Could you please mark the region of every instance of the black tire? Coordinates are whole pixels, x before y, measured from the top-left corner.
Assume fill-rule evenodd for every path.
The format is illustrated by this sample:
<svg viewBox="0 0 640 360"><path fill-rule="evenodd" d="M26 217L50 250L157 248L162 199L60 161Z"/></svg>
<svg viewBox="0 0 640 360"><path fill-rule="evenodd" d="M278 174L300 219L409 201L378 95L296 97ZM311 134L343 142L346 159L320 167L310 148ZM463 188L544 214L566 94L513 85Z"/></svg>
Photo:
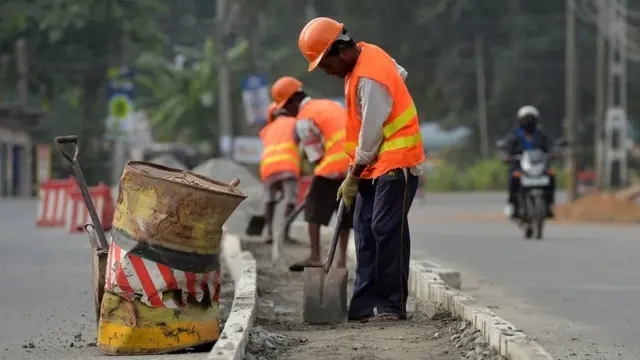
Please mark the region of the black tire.
<svg viewBox="0 0 640 360"><path fill-rule="evenodd" d="M532 225L534 234L533 234L536 239L541 240L543 237L543 233L544 225L546 217L546 204L542 196L537 196L533 198L533 206L534 210L532 218Z"/></svg>
<svg viewBox="0 0 640 360"><path fill-rule="evenodd" d="M534 207L534 203L532 197L528 195L521 197L522 203L522 215L524 230L524 239L531 239L533 235L533 217L535 208Z"/></svg>

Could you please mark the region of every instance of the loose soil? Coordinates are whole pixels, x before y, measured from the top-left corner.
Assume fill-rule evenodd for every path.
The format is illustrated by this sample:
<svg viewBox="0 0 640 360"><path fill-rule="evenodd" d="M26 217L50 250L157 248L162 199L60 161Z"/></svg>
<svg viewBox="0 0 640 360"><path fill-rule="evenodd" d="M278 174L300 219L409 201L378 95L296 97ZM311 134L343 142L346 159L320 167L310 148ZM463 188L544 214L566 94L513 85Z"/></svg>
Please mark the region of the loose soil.
<svg viewBox="0 0 640 360"><path fill-rule="evenodd" d="M351 360L399 360L422 359L439 360L484 359L498 360L502 358L489 349L477 330L471 328L468 324L453 319L446 315L430 321L425 315L410 310L416 306L414 298L409 300L410 313L408 321L369 324L357 323L349 323L327 326L315 326L302 323L301 306L303 286L302 273L290 273L286 267L294 261L302 259L308 252L308 245L287 245L281 264L272 266L270 259L271 246L246 240L242 246L253 253L258 263L258 277L259 307L257 321L250 335L246 360L293 360L320 359ZM350 283L353 282L353 271L350 271Z"/></svg>
<svg viewBox="0 0 640 360"><path fill-rule="evenodd" d="M562 204L556 207L556 219L561 222L592 222L615 223L640 223L640 207L636 201L632 198L626 198L622 196L616 196L616 194L597 193L582 197L574 202L569 204Z"/></svg>

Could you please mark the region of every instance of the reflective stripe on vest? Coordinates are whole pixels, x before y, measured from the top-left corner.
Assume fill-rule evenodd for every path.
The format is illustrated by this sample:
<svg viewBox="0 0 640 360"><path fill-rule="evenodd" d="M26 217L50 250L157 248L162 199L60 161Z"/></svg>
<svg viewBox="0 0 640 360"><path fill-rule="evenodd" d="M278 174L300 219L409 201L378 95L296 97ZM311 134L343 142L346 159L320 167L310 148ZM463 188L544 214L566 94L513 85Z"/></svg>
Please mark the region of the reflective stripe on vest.
<svg viewBox="0 0 640 360"><path fill-rule="evenodd" d="M315 171L316 172L321 172L330 165L336 162L346 159L348 159L348 155L344 152L338 152L340 153L335 153L328 156L323 157L322 161L316 166Z"/></svg>
<svg viewBox="0 0 640 360"><path fill-rule="evenodd" d="M264 158L261 163L261 166L265 166L276 162L283 161L288 161L297 166L297 158L294 156L290 154L277 154L279 155L274 155Z"/></svg>
<svg viewBox="0 0 640 360"><path fill-rule="evenodd" d="M422 140L420 132L413 135L390 140L386 140L389 138L409 123L417 114L417 110L414 103L409 108L404 111L398 116L383 127L383 133L384 139L379 150L379 154L387 151L396 150L404 148L407 148L418 145ZM355 151L358 144L357 142L348 142L345 147L347 152Z"/></svg>
<svg viewBox="0 0 640 360"><path fill-rule="evenodd" d="M287 161L291 162L294 166L298 167L298 158L289 152L291 151L296 152L298 151L298 146L294 143L285 143L283 144L273 145L266 148L263 153L261 163L261 167L277 162L282 161Z"/></svg>
<svg viewBox="0 0 640 360"><path fill-rule="evenodd" d="M342 130L334 134L331 138L326 141L325 142L324 147L325 151L327 151L337 142L344 139L346 135L346 131Z"/></svg>
<svg viewBox="0 0 640 360"><path fill-rule="evenodd" d="M273 145L269 146L263 150L262 158L263 156L263 158L270 153L278 151L287 150L299 151L298 150L298 146L294 143L282 143L284 144Z"/></svg>

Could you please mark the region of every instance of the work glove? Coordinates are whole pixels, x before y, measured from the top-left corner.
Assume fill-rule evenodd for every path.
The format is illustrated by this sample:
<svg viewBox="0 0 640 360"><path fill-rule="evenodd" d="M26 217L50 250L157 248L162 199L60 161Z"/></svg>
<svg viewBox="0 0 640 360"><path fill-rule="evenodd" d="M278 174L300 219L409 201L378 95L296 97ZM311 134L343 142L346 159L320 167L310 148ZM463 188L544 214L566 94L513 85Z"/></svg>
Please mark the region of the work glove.
<svg viewBox="0 0 640 360"><path fill-rule="evenodd" d="M354 201L355 197L358 192L359 178L356 177L348 173L347 176L340 186L337 193L337 199L338 201L342 198L345 204L347 211L350 211Z"/></svg>

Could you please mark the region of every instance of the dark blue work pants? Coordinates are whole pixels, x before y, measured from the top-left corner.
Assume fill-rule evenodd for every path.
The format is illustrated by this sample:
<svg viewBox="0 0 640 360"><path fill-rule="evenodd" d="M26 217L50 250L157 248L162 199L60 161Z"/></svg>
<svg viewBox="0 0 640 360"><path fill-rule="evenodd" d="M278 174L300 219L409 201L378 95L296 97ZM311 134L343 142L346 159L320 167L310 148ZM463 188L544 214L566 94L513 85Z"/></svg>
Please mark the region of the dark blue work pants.
<svg viewBox="0 0 640 360"><path fill-rule="evenodd" d="M392 313L406 319L406 305L408 294L408 282L410 255L410 236L407 215L415 196L418 184L418 177L409 173L406 181L402 169L394 169L372 181L361 180L355 203L354 226L357 261L355 285L349 311L349 318L355 319L372 316L376 307L378 314Z"/></svg>

